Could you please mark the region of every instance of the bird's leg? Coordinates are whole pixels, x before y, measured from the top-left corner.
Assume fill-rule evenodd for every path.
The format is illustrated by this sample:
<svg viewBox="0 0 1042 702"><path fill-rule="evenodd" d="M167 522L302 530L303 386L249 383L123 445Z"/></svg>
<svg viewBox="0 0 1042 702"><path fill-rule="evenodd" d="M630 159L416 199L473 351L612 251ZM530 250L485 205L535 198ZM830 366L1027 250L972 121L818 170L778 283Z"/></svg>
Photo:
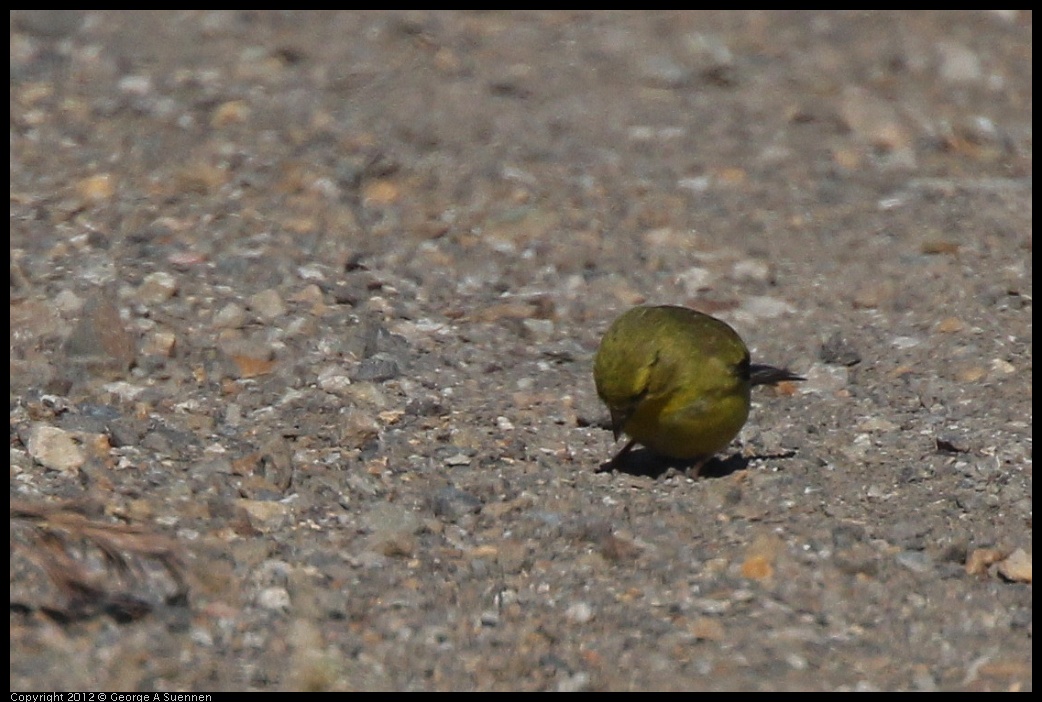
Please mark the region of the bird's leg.
<svg viewBox="0 0 1042 702"><path fill-rule="evenodd" d="M630 451L636 443L636 439L631 439L615 456L610 462L612 466L618 464Z"/></svg>
<svg viewBox="0 0 1042 702"><path fill-rule="evenodd" d="M604 472L616 469L620 462L629 452L637 441L631 439L610 461L600 466L596 472Z"/></svg>
<svg viewBox="0 0 1042 702"><path fill-rule="evenodd" d="M694 464L689 467L685 470L686 477L693 479L697 478L705 465L712 457L712 455L697 458Z"/></svg>

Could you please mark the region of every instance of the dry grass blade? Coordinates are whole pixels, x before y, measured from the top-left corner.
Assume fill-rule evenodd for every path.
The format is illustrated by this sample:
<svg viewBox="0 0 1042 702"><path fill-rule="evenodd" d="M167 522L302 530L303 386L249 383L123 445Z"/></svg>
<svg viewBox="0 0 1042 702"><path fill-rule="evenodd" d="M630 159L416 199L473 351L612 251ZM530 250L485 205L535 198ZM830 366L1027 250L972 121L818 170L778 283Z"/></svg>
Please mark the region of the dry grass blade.
<svg viewBox="0 0 1042 702"><path fill-rule="evenodd" d="M12 567L16 558L20 558L44 573L64 600L59 603L41 603L39 607L53 616L63 619L77 619L104 612L122 620L136 619L152 609L152 598L139 593L152 594L149 564L157 564L172 583L172 591L164 598L167 604L183 604L187 599L188 588L177 542L138 526L103 522L83 514L83 506L74 504L38 505L12 499L10 507ZM18 605L12 593L12 606Z"/></svg>

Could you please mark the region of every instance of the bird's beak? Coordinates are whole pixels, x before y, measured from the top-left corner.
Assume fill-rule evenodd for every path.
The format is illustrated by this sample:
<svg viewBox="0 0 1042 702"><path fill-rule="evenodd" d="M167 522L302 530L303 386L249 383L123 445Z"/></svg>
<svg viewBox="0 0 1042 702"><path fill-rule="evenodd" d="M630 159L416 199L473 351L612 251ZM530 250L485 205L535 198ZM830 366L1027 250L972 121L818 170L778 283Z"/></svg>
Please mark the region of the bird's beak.
<svg viewBox="0 0 1042 702"><path fill-rule="evenodd" d="M622 433L623 432L623 428L631 413L630 411L616 408L610 408L610 414L614 439L617 441Z"/></svg>

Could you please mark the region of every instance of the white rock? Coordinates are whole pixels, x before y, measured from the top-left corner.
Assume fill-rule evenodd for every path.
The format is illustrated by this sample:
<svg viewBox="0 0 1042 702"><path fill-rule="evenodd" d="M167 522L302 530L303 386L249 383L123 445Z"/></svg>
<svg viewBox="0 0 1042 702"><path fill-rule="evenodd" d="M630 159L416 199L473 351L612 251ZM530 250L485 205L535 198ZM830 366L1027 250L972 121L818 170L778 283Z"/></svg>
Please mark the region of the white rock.
<svg viewBox="0 0 1042 702"><path fill-rule="evenodd" d="M58 428L42 424L38 424L32 427L27 444L27 449L30 455L39 463L49 469L64 472L74 472L79 470L85 462L86 458L78 443L70 433Z"/></svg>

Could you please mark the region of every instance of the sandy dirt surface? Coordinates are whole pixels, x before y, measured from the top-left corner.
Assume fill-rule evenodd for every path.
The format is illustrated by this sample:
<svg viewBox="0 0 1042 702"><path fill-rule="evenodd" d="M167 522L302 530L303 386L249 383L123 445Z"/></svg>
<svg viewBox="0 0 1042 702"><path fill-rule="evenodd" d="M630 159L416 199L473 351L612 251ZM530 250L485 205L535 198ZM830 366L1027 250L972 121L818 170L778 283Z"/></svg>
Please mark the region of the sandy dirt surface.
<svg viewBox="0 0 1042 702"><path fill-rule="evenodd" d="M10 491L12 506L10 687L20 690L1030 690L1032 686L1032 14L1015 11L959 13L441 13L167 12L126 14L18 11L11 14ZM738 439L696 479L638 449L622 471L597 471L617 450L593 386L590 364L601 334L619 312L642 302L688 305L724 318L744 336L756 359L802 372L807 382L755 392L751 419Z"/></svg>

